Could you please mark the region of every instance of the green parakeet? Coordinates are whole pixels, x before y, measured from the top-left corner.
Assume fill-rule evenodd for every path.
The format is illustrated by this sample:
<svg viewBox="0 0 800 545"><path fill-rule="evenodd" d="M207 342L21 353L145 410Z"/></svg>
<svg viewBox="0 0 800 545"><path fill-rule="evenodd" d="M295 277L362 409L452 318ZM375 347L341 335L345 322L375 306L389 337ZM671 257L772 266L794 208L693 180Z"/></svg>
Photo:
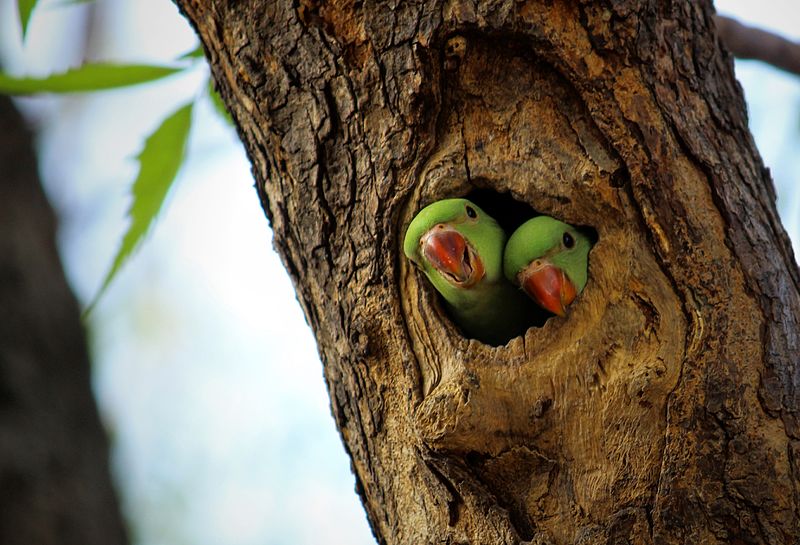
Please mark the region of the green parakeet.
<svg viewBox="0 0 800 545"><path fill-rule="evenodd" d="M583 289L586 285L588 272L588 254L592 244L587 236L572 226L548 216L538 216L522 224L509 238L504 254L504 272L509 281L520 287L543 308L562 317L566 315L566 309Z"/></svg>
<svg viewBox="0 0 800 545"><path fill-rule="evenodd" d="M421 270L445 300L450 316L467 336L492 345L503 344L513 337L522 334L535 318L538 309L522 294L504 278L502 268L503 251L507 235L494 219L469 200L460 197L435 202L421 210L408 227L404 242L404 255Z"/></svg>

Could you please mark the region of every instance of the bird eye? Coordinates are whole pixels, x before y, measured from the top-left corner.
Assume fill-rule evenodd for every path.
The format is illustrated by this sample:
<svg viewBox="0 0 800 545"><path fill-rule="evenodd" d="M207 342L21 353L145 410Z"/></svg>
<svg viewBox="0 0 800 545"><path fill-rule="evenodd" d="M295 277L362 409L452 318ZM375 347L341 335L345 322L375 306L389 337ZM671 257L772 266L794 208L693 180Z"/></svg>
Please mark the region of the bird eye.
<svg viewBox="0 0 800 545"><path fill-rule="evenodd" d="M562 239L564 245L567 249L571 249L574 245L575 243L574 239L570 233L566 232L564 232Z"/></svg>
<svg viewBox="0 0 800 545"><path fill-rule="evenodd" d="M467 205L466 208L466 213L468 217L473 219L477 218L477 212L471 206Z"/></svg>

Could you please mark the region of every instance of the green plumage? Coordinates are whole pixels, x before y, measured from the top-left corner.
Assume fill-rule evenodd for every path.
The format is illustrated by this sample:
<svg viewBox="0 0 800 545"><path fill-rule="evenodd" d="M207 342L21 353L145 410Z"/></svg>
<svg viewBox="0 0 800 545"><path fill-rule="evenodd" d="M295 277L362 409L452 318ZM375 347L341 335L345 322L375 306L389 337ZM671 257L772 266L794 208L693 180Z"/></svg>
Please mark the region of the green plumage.
<svg viewBox="0 0 800 545"><path fill-rule="evenodd" d="M535 319L539 311L524 294L507 282L503 275L502 265L506 234L493 218L467 199L445 199L431 204L420 211L408 227L404 242L404 252L407 258L417 265L445 300L450 316L467 336L492 345L503 344L513 337L522 334ZM456 231L463 236L467 244L483 263L484 275L475 284L468 287L460 286L437 269L425 256L421 249L424 236L439 225Z"/></svg>
<svg viewBox="0 0 800 545"><path fill-rule="evenodd" d="M573 283L579 295L586 285L588 273L588 254L592 244L589 238L575 227L548 216L539 216L524 223L513 233L505 247L504 260L504 270L506 278L513 283L518 284L517 276L521 270L537 259L546 258L554 265L562 269ZM565 233L575 242L570 249L565 243Z"/></svg>

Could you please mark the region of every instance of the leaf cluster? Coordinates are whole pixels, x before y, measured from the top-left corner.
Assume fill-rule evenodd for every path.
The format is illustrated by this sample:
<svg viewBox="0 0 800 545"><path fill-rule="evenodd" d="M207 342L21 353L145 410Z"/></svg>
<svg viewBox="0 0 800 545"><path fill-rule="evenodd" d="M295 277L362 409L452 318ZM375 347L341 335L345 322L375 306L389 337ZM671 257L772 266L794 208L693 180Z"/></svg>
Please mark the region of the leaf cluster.
<svg viewBox="0 0 800 545"><path fill-rule="evenodd" d="M192 115L196 102L205 94L216 110L231 125L232 120L209 75L202 92L165 117L145 140L141 150L136 157L138 164L138 173L131 187L132 200L128 213L130 222L110 267L97 293L85 311L85 315L89 313L123 266L140 246L160 213L183 164L192 124ZM177 59L172 66L141 64L87 63L60 73L54 73L41 77L17 76L0 71L0 93L17 96L47 94L90 93L113 89L126 88L149 83L188 72L204 61L203 49L199 46ZM17 0L20 28L24 41L31 17L39 0ZM67 0L67 4L82 3L88 0Z"/></svg>

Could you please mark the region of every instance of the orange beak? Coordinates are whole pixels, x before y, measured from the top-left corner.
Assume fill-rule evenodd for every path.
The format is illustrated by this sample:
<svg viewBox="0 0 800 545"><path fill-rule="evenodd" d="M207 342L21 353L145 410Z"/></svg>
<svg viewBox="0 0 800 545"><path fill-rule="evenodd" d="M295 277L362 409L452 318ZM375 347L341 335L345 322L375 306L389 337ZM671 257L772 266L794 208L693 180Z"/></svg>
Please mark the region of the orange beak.
<svg viewBox="0 0 800 545"><path fill-rule="evenodd" d="M521 287L541 307L561 317L566 317L566 309L577 296L576 289L574 285L563 270L545 260L536 260L520 272Z"/></svg>
<svg viewBox="0 0 800 545"><path fill-rule="evenodd" d="M480 280L484 273L484 269L480 259L469 246L462 235L444 224L437 224L421 238L422 253L435 269L447 277L454 283L463 287L468 287Z"/></svg>

